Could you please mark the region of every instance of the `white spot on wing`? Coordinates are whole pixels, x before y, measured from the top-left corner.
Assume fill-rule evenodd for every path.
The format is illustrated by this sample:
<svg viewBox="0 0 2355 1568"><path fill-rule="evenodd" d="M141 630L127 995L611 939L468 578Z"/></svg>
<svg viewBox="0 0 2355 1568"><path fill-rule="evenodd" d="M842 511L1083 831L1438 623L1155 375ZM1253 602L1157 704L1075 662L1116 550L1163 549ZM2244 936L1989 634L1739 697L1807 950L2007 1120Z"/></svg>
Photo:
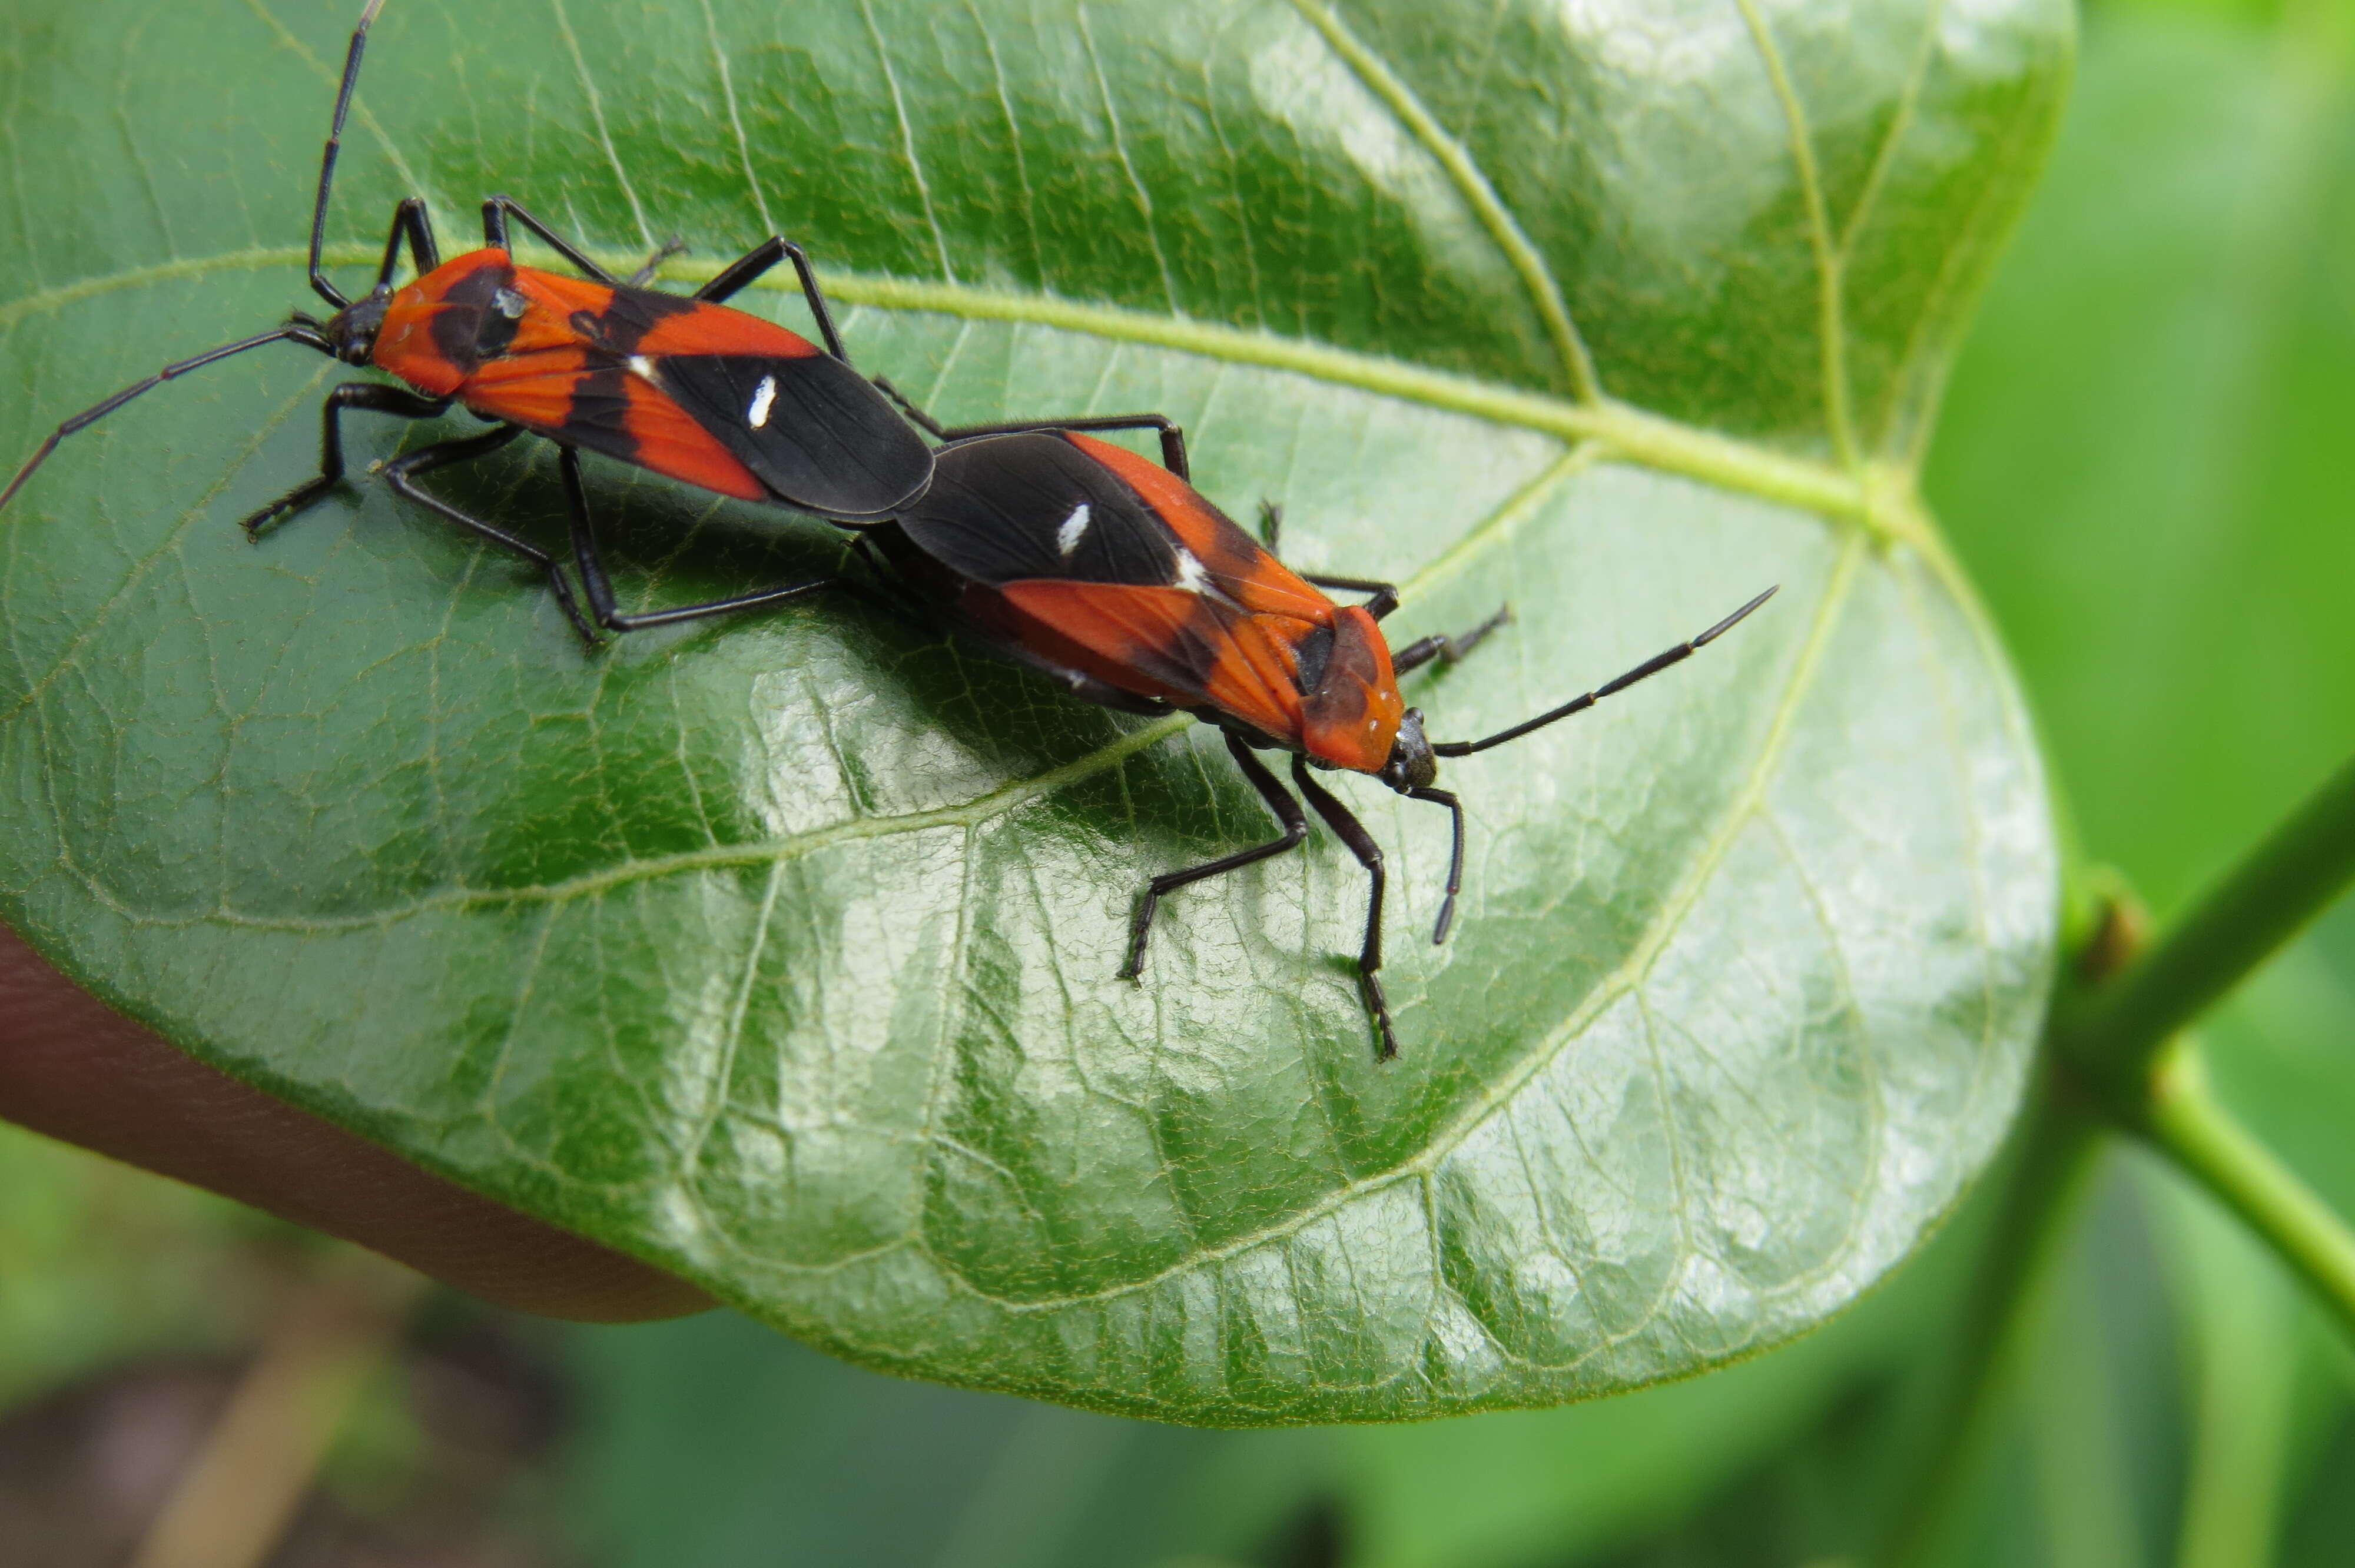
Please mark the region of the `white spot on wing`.
<svg viewBox="0 0 2355 1568"><path fill-rule="evenodd" d="M656 379L655 364L652 358L642 355L629 356L627 363L632 372L643 378L652 381Z"/></svg>
<svg viewBox="0 0 2355 1568"><path fill-rule="evenodd" d="M764 375L756 388L746 415L748 423L751 428L760 429L765 426L776 396L776 381L773 375Z"/></svg>
<svg viewBox="0 0 2355 1568"><path fill-rule="evenodd" d="M1060 555L1067 558L1072 555L1082 540L1092 522L1090 504L1083 502L1076 506L1057 530L1056 544Z"/></svg>
<svg viewBox="0 0 2355 1568"><path fill-rule="evenodd" d="M1177 571L1172 586L1186 592L1200 594L1209 588L1209 581L1203 565L1188 550L1181 546L1176 547Z"/></svg>

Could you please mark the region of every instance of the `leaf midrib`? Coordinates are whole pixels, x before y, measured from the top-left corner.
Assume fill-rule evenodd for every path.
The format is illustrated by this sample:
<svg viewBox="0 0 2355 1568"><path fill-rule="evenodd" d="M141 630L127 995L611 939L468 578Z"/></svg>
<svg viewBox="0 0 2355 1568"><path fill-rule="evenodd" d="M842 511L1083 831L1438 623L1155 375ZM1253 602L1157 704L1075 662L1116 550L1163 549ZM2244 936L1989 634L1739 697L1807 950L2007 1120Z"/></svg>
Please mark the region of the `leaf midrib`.
<svg viewBox="0 0 2355 1568"><path fill-rule="evenodd" d="M882 309L1031 324L1195 355L1221 362L1269 368L1602 448L1603 455L1861 527L1886 541L1919 541L1920 521L1898 499L1912 493L1913 465L1868 461L1856 472L1692 426L1607 397L1590 404L1423 367L1403 361L1273 334L1064 299L949 283L821 270L818 276L829 294L841 302ZM250 249L145 265L37 291L0 305L0 332L28 317L116 292L232 271L301 267L308 252L286 247ZM661 270L665 277L698 283L719 275L719 264L673 260ZM376 247L337 246L324 255L332 266L366 265L381 259ZM753 287L779 293L796 292L797 285L772 274ZM637 259L603 256L625 271Z"/></svg>
<svg viewBox="0 0 2355 1568"><path fill-rule="evenodd" d="M1293 0L1294 8L1323 37L1327 44L1391 111L1401 125L1441 167L1521 281L1552 343L1573 393L1582 403L1597 404L1605 400L1593 356L1571 315L1561 285L1508 205L1460 141L1447 133L1392 66L1354 35L1324 0Z"/></svg>

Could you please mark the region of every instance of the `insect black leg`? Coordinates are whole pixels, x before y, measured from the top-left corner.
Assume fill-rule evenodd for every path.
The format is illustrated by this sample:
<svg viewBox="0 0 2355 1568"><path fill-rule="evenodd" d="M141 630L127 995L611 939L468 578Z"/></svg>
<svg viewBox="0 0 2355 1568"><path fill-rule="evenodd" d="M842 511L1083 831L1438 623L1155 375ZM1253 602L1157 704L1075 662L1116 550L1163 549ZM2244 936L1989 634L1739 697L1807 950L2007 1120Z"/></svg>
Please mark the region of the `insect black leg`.
<svg viewBox="0 0 2355 1568"><path fill-rule="evenodd" d="M559 463L570 511L571 544L593 618L599 625L621 633L772 605L838 585L838 578L821 578L764 589L719 600L632 615L621 614L596 544L576 448L559 448Z"/></svg>
<svg viewBox="0 0 2355 1568"><path fill-rule="evenodd" d="M602 284L615 285L620 281L514 200L502 195L494 195L484 203L483 211L486 244L496 249L509 249L507 221L510 217L553 249L582 274Z"/></svg>
<svg viewBox="0 0 2355 1568"><path fill-rule="evenodd" d="M1365 934L1359 961L1361 993L1379 1033L1378 1060L1391 1060L1398 1054L1398 1044L1387 1000L1377 973L1382 965L1381 929L1386 875L1382 852L1370 834L1340 800L1318 785L1309 774L1305 758L1295 756L1293 764L1294 784L1368 871L1371 882Z"/></svg>
<svg viewBox="0 0 2355 1568"><path fill-rule="evenodd" d="M1134 980L1140 974L1148 935L1160 899L1168 893L1191 883L1231 872L1298 847L1306 835L1306 821L1299 805L1242 741L1231 734L1227 737L1228 747L1246 777L1284 826L1283 835L1273 841L1193 867L1153 877L1134 918L1130 953L1119 978Z"/></svg>
<svg viewBox="0 0 2355 1568"><path fill-rule="evenodd" d="M359 409L413 419L436 418L448 409L448 400L425 398L400 388L371 383L343 383L332 388L323 403L321 473L249 515L242 523L249 536L256 535L273 520L308 507L341 482L345 469L340 440L340 417L346 409Z"/></svg>
<svg viewBox="0 0 2355 1568"><path fill-rule="evenodd" d="M771 270L791 250L798 252L798 249L779 236L772 236L732 263L697 291L693 297L708 302L722 302Z"/></svg>
<svg viewBox="0 0 2355 1568"><path fill-rule="evenodd" d="M420 488L414 482L419 475L488 455L506 446L524 432L521 427L509 425L476 436L441 442L411 451L384 466L388 482L396 493L542 569L564 613L592 649L598 641L594 629L581 612L571 588L554 557L527 541L464 512Z"/></svg>
<svg viewBox="0 0 2355 1568"><path fill-rule="evenodd" d="M1304 580L1321 588L1367 593L1371 596L1362 607L1375 620L1380 620L1398 607L1401 593L1395 585L1383 581L1303 572L1299 574Z"/></svg>
<svg viewBox="0 0 2355 1568"><path fill-rule="evenodd" d="M1157 431L1163 455L1163 466L1178 478L1190 483L1190 470L1182 427L1160 414L1149 413L1070 418L1048 424L1035 422L954 428L948 431L949 440L992 433L1015 433L1030 429L1064 429L1082 431L1104 431L1151 429Z"/></svg>
<svg viewBox="0 0 2355 1568"><path fill-rule="evenodd" d="M878 376L873 381L919 425L937 440L947 441L979 436L1060 430L1097 431L1151 429L1158 431L1163 455L1163 466L1180 479L1191 482L1183 428L1162 414L1151 413L1004 422L945 428L913 404L887 379Z"/></svg>
<svg viewBox="0 0 2355 1568"><path fill-rule="evenodd" d="M665 242L653 252L643 265L625 281L626 287L645 288L653 281L662 263L672 257L687 253L690 248L683 239L673 238Z"/></svg>
<svg viewBox="0 0 2355 1568"><path fill-rule="evenodd" d="M423 199L412 196L404 199L397 206L375 290L380 293L389 291L403 243L407 242L417 275L422 276L439 266L438 249Z"/></svg>
<svg viewBox="0 0 2355 1568"><path fill-rule="evenodd" d="M1317 587L1369 594L1372 597L1362 607L1378 621L1396 609L1400 601L1399 588L1390 582L1300 572L1301 578ZM1284 510L1279 503L1263 498L1261 503L1261 530L1263 541L1271 555L1278 555Z"/></svg>
<svg viewBox="0 0 2355 1568"><path fill-rule="evenodd" d="M295 342L333 357L336 349L307 318L275 330L223 345L165 366L159 372L123 388L97 404L62 421L0 492L0 508L4 508L32 474L65 438L86 428L149 390L190 371L256 347L281 341Z"/></svg>
<svg viewBox="0 0 2355 1568"><path fill-rule="evenodd" d="M916 632L937 638L943 631L937 609L920 599L894 570L868 531L856 531L850 546L865 567L871 582L846 576L841 584Z"/></svg>
<svg viewBox="0 0 2355 1568"><path fill-rule="evenodd" d="M1402 674L1436 657L1451 664L1465 655L1495 630L1511 620L1508 606L1472 630L1454 637L1439 636L1425 638L1392 654L1394 672ZM1304 580L1321 588L1367 593L1371 596L1362 607L1378 621L1398 608L1401 596L1397 586L1387 581L1301 572ZM1271 555L1277 552L1283 516L1281 505L1264 499L1261 503L1263 538Z"/></svg>
<svg viewBox="0 0 2355 1568"><path fill-rule="evenodd" d="M1440 635L1423 638L1392 653L1393 672L1401 675L1436 658L1444 667L1460 661L1497 629L1512 621L1510 607L1507 605L1470 631L1452 636Z"/></svg>
<svg viewBox="0 0 2355 1568"><path fill-rule="evenodd" d="M877 376L870 378L871 382L890 398L918 426L936 440L949 440L949 431L927 412L916 405L887 377Z"/></svg>
<svg viewBox="0 0 2355 1568"><path fill-rule="evenodd" d="M848 357L810 261L801 247L778 236L773 236L729 267L695 293L694 298L709 302L723 302L786 259L794 265L807 306L830 355L847 364ZM897 392L878 381L905 408L911 407ZM920 415L917 422L936 429Z"/></svg>

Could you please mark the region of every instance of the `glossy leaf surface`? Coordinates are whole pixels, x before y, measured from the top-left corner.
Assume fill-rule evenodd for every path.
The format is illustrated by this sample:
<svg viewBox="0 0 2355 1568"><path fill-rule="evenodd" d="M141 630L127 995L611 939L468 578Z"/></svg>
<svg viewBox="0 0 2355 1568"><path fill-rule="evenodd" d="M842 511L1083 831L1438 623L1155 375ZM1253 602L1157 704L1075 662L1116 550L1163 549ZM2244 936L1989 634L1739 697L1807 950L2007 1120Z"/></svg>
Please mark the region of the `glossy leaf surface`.
<svg viewBox="0 0 2355 1568"><path fill-rule="evenodd" d="M647 636L587 657L529 575L359 482L251 547L234 521L308 471L325 368L291 348L220 366L73 440L0 523L0 911L75 975L196 1053L502 1199L673 1268L788 1330L873 1366L1145 1414L1231 1424L1396 1417L1554 1402L1688 1373L1812 1326L1905 1255L1978 1168L2010 1113L2050 964L2053 862L2037 761L2006 668L1911 493L1911 468L1962 318L2040 162L2068 66L2070 18L2054 2L1585 7L1271 5L451 7L394 0L373 46L331 227L341 262L365 265L396 195L421 191L455 250L482 194L508 192L618 263L678 234L699 277L780 226L826 263L854 354L953 421L1157 408L1188 426L1203 489L1238 514L1280 497L1295 565L1401 580L1398 638L1461 628L1509 600L1518 622L1465 665L1408 683L1440 736L1484 734L1593 685L1779 581L1773 607L1698 660L1581 719L1447 770L1474 823L1466 902L1449 946L1432 948L1445 819L1343 779L1391 859L1390 980L1406 1052L1378 1067L1351 975L1365 877L1335 842L1173 897L1141 986L1112 978L1144 879L1265 837L1265 812L1205 732L1078 708L1033 678L847 599ZM301 298L299 248L344 23L250 5L28 7L7 21L14 200L0 206L0 437L11 450L158 362L270 323ZM634 604L675 603L836 563L830 530L592 463L591 486ZM550 454L526 447L442 488L534 536L560 536ZM430 437L355 419L361 462Z"/></svg>

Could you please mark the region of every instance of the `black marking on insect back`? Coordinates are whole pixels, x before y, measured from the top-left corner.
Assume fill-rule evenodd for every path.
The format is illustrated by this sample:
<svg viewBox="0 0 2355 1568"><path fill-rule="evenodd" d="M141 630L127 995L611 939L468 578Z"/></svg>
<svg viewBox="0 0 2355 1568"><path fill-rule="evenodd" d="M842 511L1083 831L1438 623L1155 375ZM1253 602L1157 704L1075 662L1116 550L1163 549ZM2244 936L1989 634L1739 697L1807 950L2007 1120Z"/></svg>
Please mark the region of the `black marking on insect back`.
<svg viewBox="0 0 2355 1568"><path fill-rule="evenodd" d="M1241 609L1238 589L1273 557L1259 542L1198 491L1192 498L1210 530L1207 546L1199 556L1148 498L1136 491L1122 474L1088 454L1073 439L1074 431L1055 431L1054 435L1101 484L1114 486L1128 503L1114 514L1120 522L1141 524L1169 546L1168 567L1156 584L1181 588ZM1062 574L1084 580L1130 581L1126 577L1090 577L1085 567ZM1059 527L1057 542L1059 549L1063 541Z"/></svg>
<svg viewBox="0 0 2355 1568"><path fill-rule="evenodd" d="M515 322L498 310L496 301L514 279L514 268L501 262L485 262L453 282L444 291L431 313L429 330L433 347L446 360L471 376L485 357L496 357L515 336ZM496 347L485 354L482 344L487 328L496 340Z"/></svg>
<svg viewBox="0 0 2355 1568"><path fill-rule="evenodd" d="M1238 626L1250 619L1249 613L1211 596L1197 595L1192 611L1171 643L1144 652L1136 666L1161 683L1198 695L1205 695L1216 671L1231 647Z"/></svg>
<svg viewBox="0 0 2355 1568"><path fill-rule="evenodd" d="M871 384L848 366L826 355L787 358L761 355L667 355L654 361L659 387L783 501L827 516L862 522L891 515L932 482L932 450Z"/></svg>
<svg viewBox="0 0 2355 1568"><path fill-rule="evenodd" d="M634 355L645 336L665 319L698 309L698 302L688 298L617 285L602 312L583 309L571 312L566 322L572 331L601 350L619 355Z"/></svg>
<svg viewBox="0 0 2355 1568"><path fill-rule="evenodd" d="M1363 621L1353 617L1340 622L1337 633L1327 632L1325 664L1314 683L1303 681L1303 718L1305 728L1347 727L1364 721L1369 693L1379 686L1381 673L1373 646L1368 641Z"/></svg>
<svg viewBox="0 0 2355 1568"><path fill-rule="evenodd" d="M960 575L996 586L1033 577L1142 587L1168 587L1178 577L1178 544L1167 527L1119 477L1054 432L1026 432L977 438L948 446L936 454L932 488L900 519L911 543ZM1081 505L1089 508L1082 526L1073 522Z"/></svg>
<svg viewBox="0 0 2355 1568"><path fill-rule="evenodd" d="M1295 679L1297 689L1305 695L1315 694L1322 683L1335 646L1335 631L1331 626L1320 626L1314 629L1294 644L1296 665Z"/></svg>
<svg viewBox="0 0 2355 1568"><path fill-rule="evenodd" d="M640 445L627 425L630 402L629 372L621 366L605 366L586 370L574 383L570 406L564 422L552 433L556 440L635 463Z"/></svg>
<svg viewBox="0 0 2355 1568"><path fill-rule="evenodd" d="M1197 493L1197 500L1211 523L1211 539L1199 559L1207 576L1224 591L1226 583L1248 581L1263 564L1274 558L1263 545L1206 497Z"/></svg>
<svg viewBox="0 0 2355 1568"><path fill-rule="evenodd" d="M641 340L664 319L693 312L700 305L692 298L617 284L608 307L597 320L601 330L594 334L602 345L622 355L634 352Z"/></svg>
<svg viewBox="0 0 2355 1568"><path fill-rule="evenodd" d="M486 362L505 355L517 334L523 318L531 306L527 297L511 288L504 287L494 293L490 309L485 312L475 344L477 362Z"/></svg>
<svg viewBox="0 0 2355 1568"><path fill-rule="evenodd" d="M1227 709L1209 696L1210 686L1226 661L1235 653L1235 638L1251 618L1250 612L1210 595L1195 597L1189 615L1167 636L1134 644L1120 662L1125 674L1168 694L1168 703L1262 748L1298 750L1300 738L1290 725L1277 735ZM1279 714L1286 708L1280 697L1271 692L1267 706Z"/></svg>

